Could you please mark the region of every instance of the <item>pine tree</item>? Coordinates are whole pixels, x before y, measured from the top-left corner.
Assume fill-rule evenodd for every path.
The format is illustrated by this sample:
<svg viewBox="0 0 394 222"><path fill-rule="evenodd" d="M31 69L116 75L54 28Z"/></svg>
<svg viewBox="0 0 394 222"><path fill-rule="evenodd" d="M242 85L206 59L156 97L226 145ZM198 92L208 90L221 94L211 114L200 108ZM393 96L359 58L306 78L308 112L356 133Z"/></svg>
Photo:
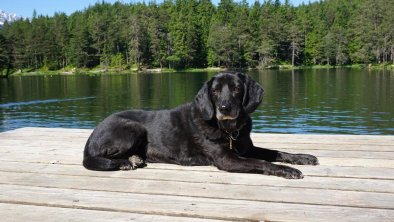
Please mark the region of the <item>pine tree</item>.
<svg viewBox="0 0 394 222"><path fill-rule="evenodd" d="M8 41L7 40L3 35L0 31L0 76L4 76L3 72L5 69L5 76L6 76L10 73L7 71L9 71L11 63L11 57L10 59L11 54Z"/></svg>
<svg viewBox="0 0 394 222"><path fill-rule="evenodd" d="M59 54L56 59L59 67L64 68L68 65L68 60L67 47L69 43L70 36L69 35L69 31L67 27L68 21L67 15L63 13L59 13L61 14L55 14L54 18L53 19L53 25L52 29L54 30L55 39L54 40L56 44L56 50L57 48Z"/></svg>
<svg viewBox="0 0 394 222"><path fill-rule="evenodd" d="M68 63L76 67L92 67L97 65L97 61L96 56L90 56L96 54L96 50L92 49L92 40L89 33L86 20L85 15L79 12L76 12L71 15L69 19L69 25L70 39L67 51L68 51L69 56L68 60L70 61Z"/></svg>
<svg viewBox="0 0 394 222"><path fill-rule="evenodd" d="M267 0L260 4L257 0L251 7L246 1L221 0L216 7L210 0L166 0L161 3L132 3L128 4L117 2L113 4L101 2L68 16L63 13L58 13L51 17L39 15L34 11L32 18L16 21L11 24L5 23L1 30L0 65L9 69L58 69L70 66L91 68L100 65L106 69L112 66L123 69L127 66L160 67L181 68L215 66L238 67L261 67L289 63L296 65L322 64L341 65L353 63L394 63L394 4L389 0L365 0L343 1L339 0L319 1L294 7L287 1Z"/></svg>
<svg viewBox="0 0 394 222"><path fill-rule="evenodd" d="M293 67L295 64L296 59L302 50L302 46L304 39L304 38L302 35L301 29L299 28L298 24L293 23L292 25L291 23L288 32L289 32L288 39L289 43L290 41L291 59L291 63Z"/></svg>

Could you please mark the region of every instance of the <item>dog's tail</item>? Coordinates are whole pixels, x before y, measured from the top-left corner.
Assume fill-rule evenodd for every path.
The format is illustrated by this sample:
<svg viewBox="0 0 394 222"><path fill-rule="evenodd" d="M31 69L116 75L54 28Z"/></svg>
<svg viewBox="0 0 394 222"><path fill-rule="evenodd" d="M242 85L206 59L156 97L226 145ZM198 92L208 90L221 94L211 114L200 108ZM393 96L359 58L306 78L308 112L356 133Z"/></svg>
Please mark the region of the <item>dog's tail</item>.
<svg viewBox="0 0 394 222"><path fill-rule="evenodd" d="M90 140L90 136L85 146L84 152L83 165L86 169L98 171L112 171L119 170L121 164L125 162L125 160L121 159L110 159L102 157L97 156L93 156L89 154L89 146L91 145Z"/></svg>
<svg viewBox="0 0 394 222"><path fill-rule="evenodd" d="M84 156L83 165L86 169L98 171L110 171L119 170L120 167L122 163L123 163L128 160L118 159L110 159L102 157L96 157Z"/></svg>

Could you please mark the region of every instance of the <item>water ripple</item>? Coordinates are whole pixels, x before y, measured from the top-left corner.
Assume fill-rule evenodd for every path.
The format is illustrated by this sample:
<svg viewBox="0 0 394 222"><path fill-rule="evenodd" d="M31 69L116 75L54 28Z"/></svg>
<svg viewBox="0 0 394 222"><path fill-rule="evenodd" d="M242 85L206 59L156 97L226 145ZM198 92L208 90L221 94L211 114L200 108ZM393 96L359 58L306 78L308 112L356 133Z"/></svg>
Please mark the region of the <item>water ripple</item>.
<svg viewBox="0 0 394 222"><path fill-rule="evenodd" d="M74 101L83 100L94 99L97 97L79 97L81 98L76 98L60 99L56 99L38 100L29 101L19 102L12 102L8 103L0 104L0 108L8 108L16 106L23 106L41 104L53 103L62 102Z"/></svg>

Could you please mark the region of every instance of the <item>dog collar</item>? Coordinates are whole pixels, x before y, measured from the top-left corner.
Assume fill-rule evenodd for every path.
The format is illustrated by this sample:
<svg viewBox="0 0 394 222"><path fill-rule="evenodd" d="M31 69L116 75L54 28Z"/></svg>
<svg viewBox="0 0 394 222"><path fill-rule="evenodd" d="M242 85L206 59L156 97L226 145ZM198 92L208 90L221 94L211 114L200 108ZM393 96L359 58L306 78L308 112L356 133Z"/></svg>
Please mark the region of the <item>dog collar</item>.
<svg viewBox="0 0 394 222"><path fill-rule="evenodd" d="M239 130L236 131L234 131L230 133L231 132L226 131L226 132L228 135L228 136L230 147L229 147L231 151L233 148L233 141L236 141L239 136Z"/></svg>

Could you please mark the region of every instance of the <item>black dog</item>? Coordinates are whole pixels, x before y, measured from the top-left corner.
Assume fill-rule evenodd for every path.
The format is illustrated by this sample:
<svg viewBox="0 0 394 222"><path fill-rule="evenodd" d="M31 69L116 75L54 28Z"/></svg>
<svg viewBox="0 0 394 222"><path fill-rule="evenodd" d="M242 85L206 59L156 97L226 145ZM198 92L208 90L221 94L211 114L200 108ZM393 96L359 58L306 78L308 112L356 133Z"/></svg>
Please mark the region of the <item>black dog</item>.
<svg viewBox="0 0 394 222"><path fill-rule="evenodd" d="M145 161L177 164L184 165L213 165L222 170L230 172L241 172L274 175L287 178L304 178L299 170L286 166L273 164L269 162L283 162L295 164L303 164L318 165L317 157L305 154L293 154L255 147L250 137L252 122L249 116L261 103L264 91L262 87L248 76L241 73L219 73L203 85L192 103L188 103L171 110L151 111L131 110L113 114L98 125L89 138L85 147L83 165L89 170L127 170L145 166Z"/></svg>

